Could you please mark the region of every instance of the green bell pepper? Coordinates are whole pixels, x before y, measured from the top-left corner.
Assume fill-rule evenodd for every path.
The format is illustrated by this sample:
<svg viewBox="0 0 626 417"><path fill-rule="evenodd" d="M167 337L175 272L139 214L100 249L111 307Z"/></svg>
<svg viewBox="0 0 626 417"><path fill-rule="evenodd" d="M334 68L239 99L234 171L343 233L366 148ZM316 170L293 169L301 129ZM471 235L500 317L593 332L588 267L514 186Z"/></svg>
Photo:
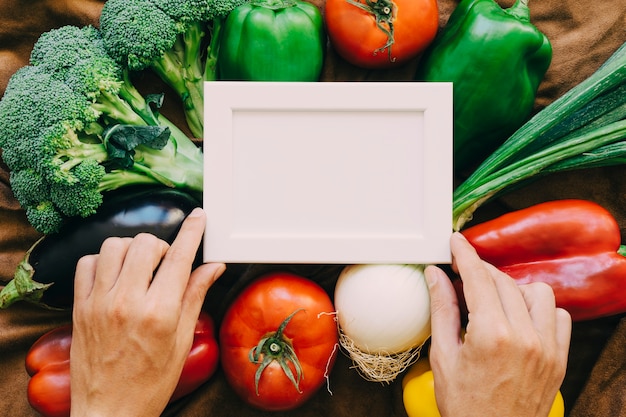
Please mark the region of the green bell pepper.
<svg viewBox="0 0 626 417"><path fill-rule="evenodd" d="M312 4L301 0L257 0L237 7L229 14L223 27L217 63L219 80L270 81L318 81L321 74L326 44L326 36L320 10Z"/></svg>
<svg viewBox="0 0 626 417"><path fill-rule="evenodd" d="M475 165L491 153L528 118L533 109L538 88L551 62L552 48L548 38L531 23L527 0L517 0L511 8L503 9L493 0L462 0L451 15L447 23L423 55L418 67L415 79L419 81L442 81L453 82L454 153L455 170L462 171Z"/></svg>

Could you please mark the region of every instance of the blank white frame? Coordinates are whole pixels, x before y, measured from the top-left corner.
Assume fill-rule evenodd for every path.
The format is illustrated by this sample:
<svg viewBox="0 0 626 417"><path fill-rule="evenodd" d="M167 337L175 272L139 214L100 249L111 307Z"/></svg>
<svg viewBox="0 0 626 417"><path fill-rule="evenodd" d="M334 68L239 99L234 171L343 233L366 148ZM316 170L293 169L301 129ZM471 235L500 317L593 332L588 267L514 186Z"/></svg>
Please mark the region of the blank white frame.
<svg viewBox="0 0 626 417"><path fill-rule="evenodd" d="M390 82L205 82L204 193L203 205L207 215L207 226L204 238L204 261L209 262L246 263L311 263L334 264L379 263L450 263L449 239L452 227L452 83Z"/></svg>

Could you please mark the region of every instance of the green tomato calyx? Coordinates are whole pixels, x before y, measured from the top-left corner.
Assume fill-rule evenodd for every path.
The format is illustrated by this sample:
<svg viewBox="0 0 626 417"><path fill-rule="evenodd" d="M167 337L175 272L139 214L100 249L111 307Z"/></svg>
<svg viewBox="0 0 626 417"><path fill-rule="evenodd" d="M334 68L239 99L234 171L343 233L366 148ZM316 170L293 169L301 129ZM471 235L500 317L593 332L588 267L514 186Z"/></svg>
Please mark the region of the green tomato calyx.
<svg viewBox="0 0 626 417"><path fill-rule="evenodd" d="M280 325L276 331L262 338L257 345L252 348L249 353L249 360L255 364L260 364L255 374L255 385L256 395L259 396L259 382L263 372L268 365L275 361L279 364L285 374L293 384L297 391L300 393L299 383L302 377L302 368L291 343L283 334L286 327L294 315L303 309L298 309L289 315ZM289 364L291 362L295 370L295 375Z"/></svg>
<svg viewBox="0 0 626 417"><path fill-rule="evenodd" d="M387 50L390 62L394 62L396 58L392 57L392 46L395 42L394 35L394 22L397 12L397 7L392 0L364 0L364 3L357 0L345 0L349 3L361 9L370 14L374 17L377 26L387 37L387 42L382 46L374 50L373 53L375 55L380 52Z"/></svg>

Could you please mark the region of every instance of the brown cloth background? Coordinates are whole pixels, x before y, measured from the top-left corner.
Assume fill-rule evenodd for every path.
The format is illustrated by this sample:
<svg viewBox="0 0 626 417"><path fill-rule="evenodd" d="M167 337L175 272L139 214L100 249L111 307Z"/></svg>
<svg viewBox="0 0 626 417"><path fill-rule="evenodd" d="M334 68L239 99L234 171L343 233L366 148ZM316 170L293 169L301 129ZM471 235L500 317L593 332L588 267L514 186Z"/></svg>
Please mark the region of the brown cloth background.
<svg viewBox="0 0 626 417"><path fill-rule="evenodd" d="M587 77L626 40L626 0L598 0L591 2L576 0L531 0L531 19L551 40L554 51L553 61L538 94L537 109L541 108ZM300 409L287 413L264 413L251 409L238 400L219 373L192 395L169 407L164 415L186 417L215 416L349 416L356 415L379 416L405 416L399 384L383 385L364 381L352 368L349 361L341 355L330 377L330 384ZM566 413L573 417L626 417L626 318L618 316L575 324L568 371L562 390L566 401ZM0 0L0 95L4 90L8 79L15 70L26 63L33 44L41 32L67 24L96 24L103 1L91 0ZM0 416L23 417L37 416L26 401L27 376L23 366L25 354L33 342L46 331L69 320L69 313L47 311L24 303L0 312ZM598 202L612 212L622 227L622 237L626 237L626 167L614 167L555 175L536 182L480 209L476 221L507 211L544 201L562 198L582 198ZM0 281L10 280L16 265L38 235L26 224L23 213L10 192L7 169L0 164ZM356 68L344 62L329 48L322 81L362 80L410 80L418 60L401 68L385 71L369 71ZM294 271L310 276L330 288L338 268L317 266L293 266ZM458 0L439 0L441 25L445 23ZM265 269L284 266L251 266L236 284L241 285ZM178 116L172 109L177 105L170 100L170 108L163 112L175 121ZM509 7L514 0L499 0L503 7ZM313 1L323 10L323 0Z"/></svg>

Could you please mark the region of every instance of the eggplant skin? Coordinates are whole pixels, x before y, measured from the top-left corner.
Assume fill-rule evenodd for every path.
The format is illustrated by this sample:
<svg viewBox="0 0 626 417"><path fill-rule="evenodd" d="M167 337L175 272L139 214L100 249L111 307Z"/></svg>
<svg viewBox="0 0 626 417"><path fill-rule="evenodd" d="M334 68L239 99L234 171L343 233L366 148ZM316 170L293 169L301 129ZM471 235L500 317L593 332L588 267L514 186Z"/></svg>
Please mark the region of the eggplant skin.
<svg viewBox="0 0 626 417"><path fill-rule="evenodd" d="M89 217L70 220L58 233L45 236L31 251L29 262L34 269L33 280L45 284L54 283L45 292L40 303L49 307L62 309L71 308L73 301L74 276L78 260L85 255L99 253L102 244L108 237L132 237L140 233L150 233L170 243L174 240L184 219L194 208L202 206L199 201L183 191L161 187L138 190L119 191L112 197L104 201L97 213ZM202 255L199 249L197 259Z"/></svg>

